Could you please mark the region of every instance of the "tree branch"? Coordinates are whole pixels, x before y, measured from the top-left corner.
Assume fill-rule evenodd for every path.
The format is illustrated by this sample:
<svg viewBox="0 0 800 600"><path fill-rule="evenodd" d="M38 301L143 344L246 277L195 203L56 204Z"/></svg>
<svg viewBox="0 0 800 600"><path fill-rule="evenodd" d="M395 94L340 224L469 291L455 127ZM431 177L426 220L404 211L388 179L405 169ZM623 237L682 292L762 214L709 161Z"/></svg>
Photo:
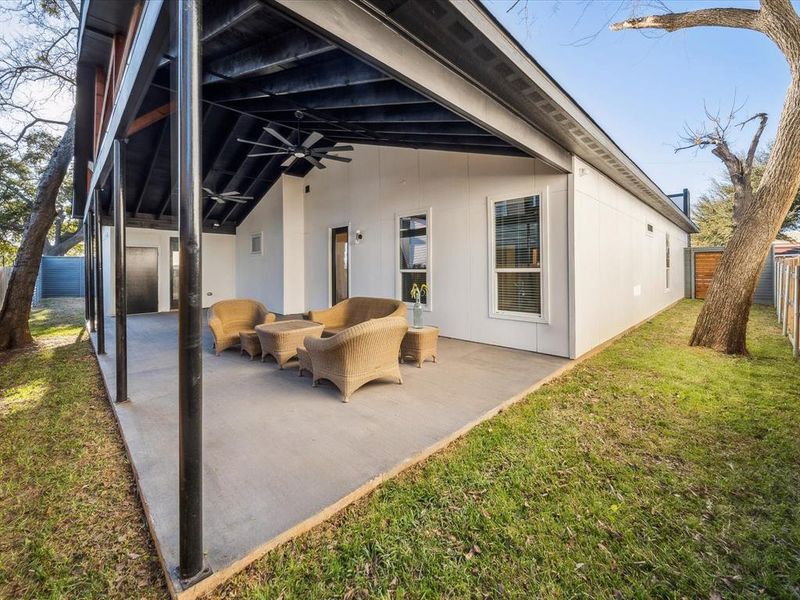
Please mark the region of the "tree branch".
<svg viewBox="0 0 800 600"><path fill-rule="evenodd" d="M680 13L673 13L633 18L612 24L609 28L613 31L619 31L625 29L661 29L671 32L687 28L709 26L739 28L744 28L762 32L761 11L749 9L727 8L710 8Z"/></svg>
<svg viewBox="0 0 800 600"><path fill-rule="evenodd" d="M758 145L767 123L768 117L767 113L762 112L755 115L739 124L740 129L749 122L756 119L761 119L757 130L752 140L745 158L745 168L748 172L751 170L755 157Z"/></svg>

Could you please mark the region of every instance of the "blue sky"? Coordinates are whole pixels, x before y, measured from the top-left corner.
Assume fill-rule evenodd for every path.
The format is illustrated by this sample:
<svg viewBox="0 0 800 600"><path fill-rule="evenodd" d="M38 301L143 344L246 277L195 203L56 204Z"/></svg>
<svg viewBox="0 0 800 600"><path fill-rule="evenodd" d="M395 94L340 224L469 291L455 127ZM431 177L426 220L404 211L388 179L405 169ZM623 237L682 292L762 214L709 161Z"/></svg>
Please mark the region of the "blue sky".
<svg viewBox="0 0 800 600"><path fill-rule="evenodd" d="M784 95L789 82L788 67L782 55L770 40L759 33L736 29L700 28L671 33L626 31L610 32L607 26L608 19L621 20L629 15L630 3L617 1L549 0L528 0L526 17L520 13L520 4L513 12L507 12L514 0L483 0L489 9L531 54L666 193L675 193L687 186L695 199L708 187L710 178L720 175L722 165L708 150L673 152L685 123L697 125L703 122L704 100L710 109L728 111L734 98L744 106L739 114L744 118L758 112L768 112L770 120L762 140L763 145L774 137ZM695 1L666 1L667 7L674 12L717 6L757 7L757 2L730 0L721 2ZM751 126L733 136L734 148L746 148L755 128ZM576 42L598 32L597 36L581 44Z"/></svg>

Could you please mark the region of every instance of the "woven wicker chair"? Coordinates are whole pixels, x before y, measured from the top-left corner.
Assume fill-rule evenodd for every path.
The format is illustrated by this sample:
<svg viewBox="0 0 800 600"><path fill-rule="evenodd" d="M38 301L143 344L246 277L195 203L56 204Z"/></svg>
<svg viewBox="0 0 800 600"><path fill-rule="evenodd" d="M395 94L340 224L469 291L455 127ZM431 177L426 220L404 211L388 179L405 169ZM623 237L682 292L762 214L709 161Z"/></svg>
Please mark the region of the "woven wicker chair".
<svg viewBox="0 0 800 600"><path fill-rule="evenodd" d="M393 316L405 317L407 312L405 303L399 300L386 298L354 297L345 300L328 309L316 310L309 311L308 319L324 325L324 335L328 336L333 335L353 326L368 320Z"/></svg>
<svg viewBox="0 0 800 600"><path fill-rule="evenodd" d="M315 338L307 337L304 342L306 351L310 359L313 386L321 379L327 379L340 389L343 402L348 402L351 395L367 382L384 377L390 377L402 383L398 360L400 345L408 327L405 317L394 317L377 318L355 325L329 338Z"/></svg>
<svg viewBox="0 0 800 600"><path fill-rule="evenodd" d="M214 339L214 347L217 357L224 349L240 344L240 332L245 331L253 332L256 325L269 323L276 320L276 315L268 311L263 304L255 300L243 299L221 300L210 307L207 314L208 324Z"/></svg>

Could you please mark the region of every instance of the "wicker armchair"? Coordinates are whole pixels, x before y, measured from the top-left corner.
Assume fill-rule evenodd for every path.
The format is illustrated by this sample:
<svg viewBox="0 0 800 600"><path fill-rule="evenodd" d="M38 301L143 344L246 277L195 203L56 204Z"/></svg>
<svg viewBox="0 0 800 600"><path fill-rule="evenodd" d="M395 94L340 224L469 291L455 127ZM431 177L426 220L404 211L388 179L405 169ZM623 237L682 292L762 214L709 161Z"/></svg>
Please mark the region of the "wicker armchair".
<svg viewBox="0 0 800 600"><path fill-rule="evenodd" d="M319 379L327 379L339 388L344 402L348 402L352 393L369 381L385 377L391 377L402 383L398 360L400 345L408 328L405 317L386 317L371 320L355 325L329 338L315 338L307 337L304 342L307 355L310 359L313 385L316 386Z"/></svg>
<svg viewBox="0 0 800 600"><path fill-rule="evenodd" d="M276 320L276 315L270 312L258 301L246 299L221 300L210 307L207 314L208 324L214 339L214 347L217 357L224 349L240 344L240 332L245 331L253 332L256 325L269 323Z"/></svg>
<svg viewBox="0 0 800 600"><path fill-rule="evenodd" d="M399 300L385 298L355 297L345 300L328 309L316 310L309 311L308 319L324 325L324 336L333 335L360 323L373 319L395 316L405 318L407 311L405 303Z"/></svg>

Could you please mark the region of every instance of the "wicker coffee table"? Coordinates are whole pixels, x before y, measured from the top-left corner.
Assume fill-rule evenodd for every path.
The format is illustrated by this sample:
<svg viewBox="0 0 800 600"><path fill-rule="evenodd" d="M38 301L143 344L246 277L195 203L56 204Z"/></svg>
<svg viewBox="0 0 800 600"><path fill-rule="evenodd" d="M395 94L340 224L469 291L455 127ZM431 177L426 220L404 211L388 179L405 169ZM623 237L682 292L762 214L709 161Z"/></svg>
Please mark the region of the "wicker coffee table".
<svg viewBox="0 0 800 600"><path fill-rule="evenodd" d="M257 333L253 330L244 330L239 332L241 349L240 354L248 353L251 361L255 356L261 354L261 345Z"/></svg>
<svg viewBox="0 0 800 600"><path fill-rule="evenodd" d="M262 363L268 354L273 356L281 369L287 361L296 356L298 347L303 346L303 342L306 337L321 337L324 328L322 324L304 320L285 320L256 326L255 330L259 338L262 354Z"/></svg>
<svg viewBox="0 0 800 600"><path fill-rule="evenodd" d="M438 344L439 328L434 326L424 326L420 328L409 328L401 344L400 353L400 361L403 362L406 357L410 357L416 361L419 369L426 359L431 358L435 364L437 360L437 350Z"/></svg>

